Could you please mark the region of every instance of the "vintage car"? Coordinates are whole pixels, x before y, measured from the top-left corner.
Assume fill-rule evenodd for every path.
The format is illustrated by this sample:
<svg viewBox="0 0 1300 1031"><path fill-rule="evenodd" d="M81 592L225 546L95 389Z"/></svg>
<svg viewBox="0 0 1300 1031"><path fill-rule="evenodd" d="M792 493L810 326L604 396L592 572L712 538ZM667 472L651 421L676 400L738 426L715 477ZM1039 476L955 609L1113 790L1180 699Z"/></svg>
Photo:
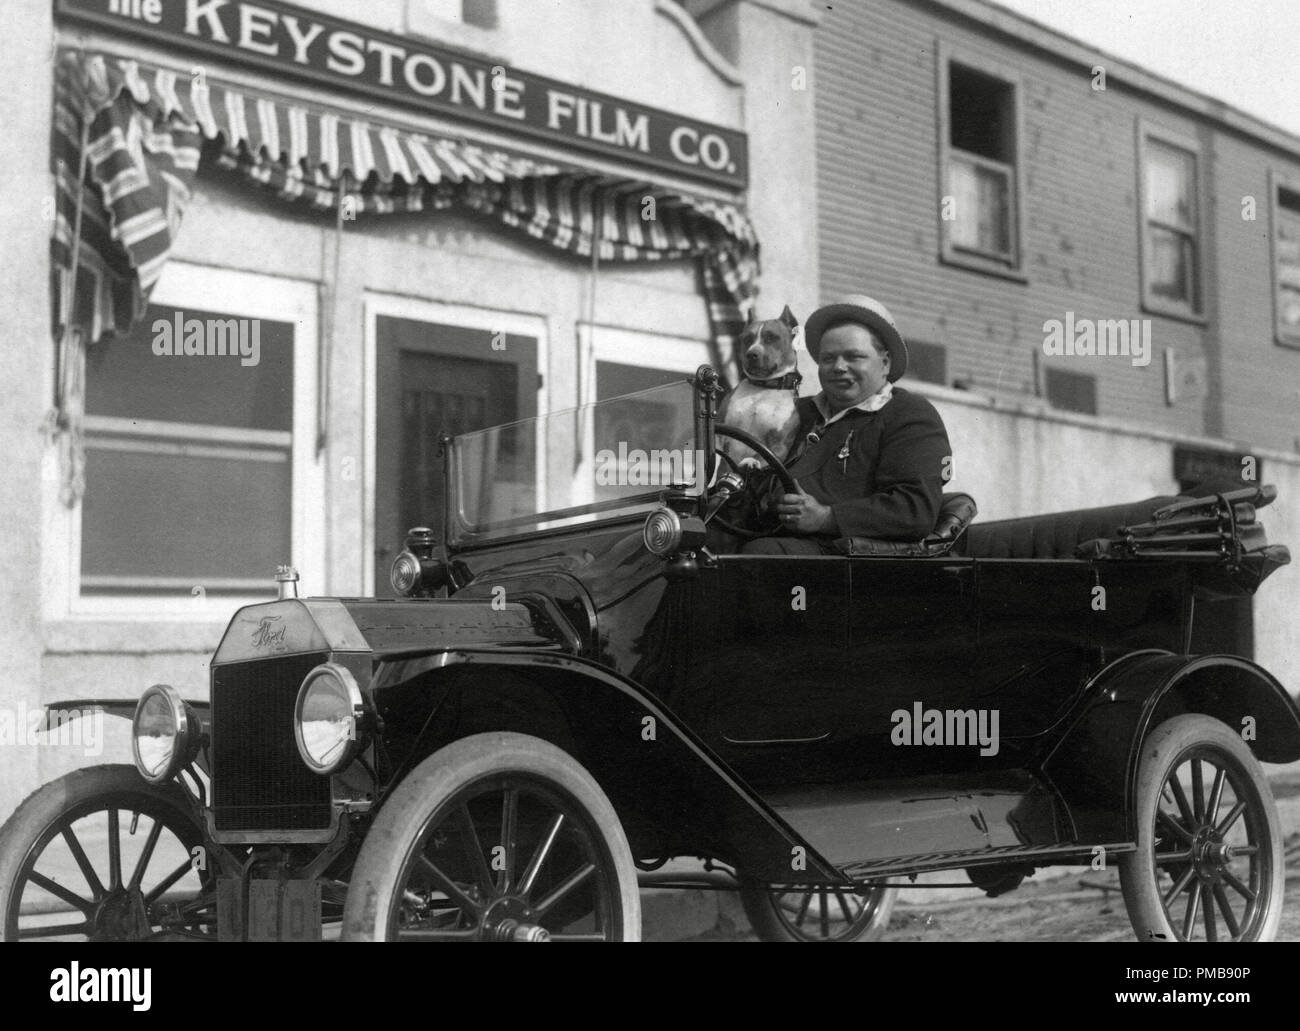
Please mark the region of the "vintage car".
<svg viewBox="0 0 1300 1031"><path fill-rule="evenodd" d="M842 539L838 554L812 557L741 555L736 539L764 531L759 475L719 458L718 437L744 439L783 485L790 474L759 442L715 421L720 378L706 365L690 379L566 412L444 439L443 502L431 528L413 528L392 568L393 598L298 598L286 572L280 599L238 610L211 660L209 701L185 701L168 685L149 686L137 704L75 699L54 708L131 716L135 764L83 768L36 791L0 831L0 906L4 937L430 940L635 940L641 935L641 885L737 888L757 934L767 940L858 940L882 933L898 890L927 873L956 870L993 895L1049 864L1117 867L1134 933L1142 940L1265 940L1276 934L1285 881L1278 814L1260 763L1300 759L1300 711L1276 679L1250 660L1202 648L1219 603L1249 595L1290 555L1266 541L1255 514L1275 493L1264 487L979 523L969 496L948 495L935 530L921 543Z"/></svg>

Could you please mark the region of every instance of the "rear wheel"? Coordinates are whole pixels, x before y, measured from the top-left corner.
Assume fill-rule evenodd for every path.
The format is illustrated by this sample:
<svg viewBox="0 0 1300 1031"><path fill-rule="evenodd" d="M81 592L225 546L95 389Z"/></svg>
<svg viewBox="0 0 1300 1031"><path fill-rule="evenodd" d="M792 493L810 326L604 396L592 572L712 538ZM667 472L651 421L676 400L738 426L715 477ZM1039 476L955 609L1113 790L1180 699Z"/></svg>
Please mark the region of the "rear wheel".
<svg viewBox="0 0 1300 1031"><path fill-rule="evenodd" d="M786 942L837 941L841 942L878 940L886 932L898 893L898 888L882 883L860 892L843 888L821 888L790 890L771 890L760 887L743 887L740 892L742 905L758 937L763 941Z"/></svg>
<svg viewBox="0 0 1300 1031"><path fill-rule="evenodd" d="M1127 911L1138 938L1147 941L1269 941L1279 926L1285 884L1280 826L1271 790L1256 759L1238 735L1222 722L1203 715L1182 715L1160 724L1144 741L1136 789L1138 832L1136 851L1119 857L1121 884Z"/></svg>
<svg viewBox="0 0 1300 1031"><path fill-rule="evenodd" d="M516 733L484 733L465 738L439 750L416 767L384 804L367 835L352 872L344 915L345 940L474 941L634 941L640 938L640 903L635 866L617 815L596 781L569 755L546 741Z"/></svg>
<svg viewBox="0 0 1300 1031"><path fill-rule="evenodd" d="M175 784L151 785L130 765L107 765L77 770L42 787L22 803L0 831L0 928L6 941L55 938L118 941L175 936L215 936L215 909L206 864L195 861L193 851L204 840L183 792Z"/></svg>

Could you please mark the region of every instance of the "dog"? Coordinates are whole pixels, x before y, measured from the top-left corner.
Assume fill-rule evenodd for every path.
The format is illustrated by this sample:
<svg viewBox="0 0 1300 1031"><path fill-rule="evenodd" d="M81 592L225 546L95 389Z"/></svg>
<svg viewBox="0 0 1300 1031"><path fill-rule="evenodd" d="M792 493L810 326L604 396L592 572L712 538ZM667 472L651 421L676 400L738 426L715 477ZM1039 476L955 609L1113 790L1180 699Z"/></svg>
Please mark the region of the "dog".
<svg viewBox="0 0 1300 1031"><path fill-rule="evenodd" d="M719 421L748 432L762 443L780 460L784 461L794 445L798 421L795 403L801 378L794 349L794 334L799 324L787 304L778 319L751 320L740 337L742 381L724 400L719 410ZM753 472L766 467L751 448L732 438L720 438L719 447L742 469Z"/></svg>

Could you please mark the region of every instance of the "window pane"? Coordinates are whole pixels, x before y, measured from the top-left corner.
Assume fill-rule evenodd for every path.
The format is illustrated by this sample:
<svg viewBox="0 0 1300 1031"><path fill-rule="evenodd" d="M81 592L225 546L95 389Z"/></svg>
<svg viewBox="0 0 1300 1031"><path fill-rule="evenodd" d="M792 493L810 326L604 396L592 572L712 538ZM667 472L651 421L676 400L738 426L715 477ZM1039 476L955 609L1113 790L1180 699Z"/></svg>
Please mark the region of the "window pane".
<svg viewBox="0 0 1300 1031"><path fill-rule="evenodd" d="M1147 209L1148 217L1190 232L1195 232L1194 177L1194 156L1187 152L1148 141L1146 160Z"/></svg>
<svg viewBox="0 0 1300 1031"><path fill-rule="evenodd" d="M604 400L646 390L667 384L679 382L693 373L643 366L598 360L596 364L596 378L597 400ZM705 345L700 345L700 364L709 362L709 356Z"/></svg>
<svg viewBox="0 0 1300 1031"><path fill-rule="evenodd" d="M1183 234L1151 226L1148 237L1150 254L1148 266L1148 287L1154 296L1187 304L1195 308L1198 303L1193 290L1195 253L1193 239Z"/></svg>
<svg viewBox="0 0 1300 1031"><path fill-rule="evenodd" d="M86 414L281 431L292 430L293 323L239 318L211 311L150 305L144 318L128 336L87 352Z"/></svg>
<svg viewBox="0 0 1300 1031"><path fill-rule="evenodd" d="M1276 280L1278 292L1278 312L1279 328L1288 335L1300 335L1300 213L1279 209L1276 220L1277 236L1275 243L1276 263Z"/></svg>
<svg viewBox="0 0 1300 1031"><path fill-rule="evenodd" d="M950 184L954 201L954 218L949 222L951 243L955 246L1010 257L1011 245L1009 182L1006 173L976 165L954 154L950 166Z"/></svg>
<svg viewBox="0 0 1300 1031"><path fill-rule="evenodd" d="M955 148L1012 165L1016 163L1015 118L1015 87L1010 83L956 63L949 65L949 143Z"/></svg>
<svg viewBox="0 0 1300 1031"><path fill-rule="evenodd" d="M286 453L267 450L263 460L249 459L244 451L233 451L235 457L108 449L89 440L86 457L86 487L82 518L82 575L91 578L177 578L192 586L234 578L265 581L269 587L277 564L290 562L291 467ZM172 587L189 595L189 586Z"/></svg>

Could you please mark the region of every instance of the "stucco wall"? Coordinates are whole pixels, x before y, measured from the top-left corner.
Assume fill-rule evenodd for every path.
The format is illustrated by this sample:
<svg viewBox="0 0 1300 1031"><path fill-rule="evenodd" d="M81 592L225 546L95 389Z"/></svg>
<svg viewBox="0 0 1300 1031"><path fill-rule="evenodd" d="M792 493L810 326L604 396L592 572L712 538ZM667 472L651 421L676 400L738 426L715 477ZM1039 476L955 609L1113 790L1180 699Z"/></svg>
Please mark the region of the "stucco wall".
<svg viewBox="0 0 1300 1031"><path fill-rule="evenodd" d="M0 660L0 708L14 715L18 706L35 699L41 675L41 556L42 422L51 405L50 312L48 256L52 191L47 168L52 102L51 26L48 4L23 4L6 11L6 30L0 38L0 76L4 83L5 190L0 209L0 278L6 285L6 307L0 328L0 439L5 443L0 478ZM8 744L0 746L0 816L7 814L6 801L20 797L36 786L39 771L29 748Z"/></svg>

